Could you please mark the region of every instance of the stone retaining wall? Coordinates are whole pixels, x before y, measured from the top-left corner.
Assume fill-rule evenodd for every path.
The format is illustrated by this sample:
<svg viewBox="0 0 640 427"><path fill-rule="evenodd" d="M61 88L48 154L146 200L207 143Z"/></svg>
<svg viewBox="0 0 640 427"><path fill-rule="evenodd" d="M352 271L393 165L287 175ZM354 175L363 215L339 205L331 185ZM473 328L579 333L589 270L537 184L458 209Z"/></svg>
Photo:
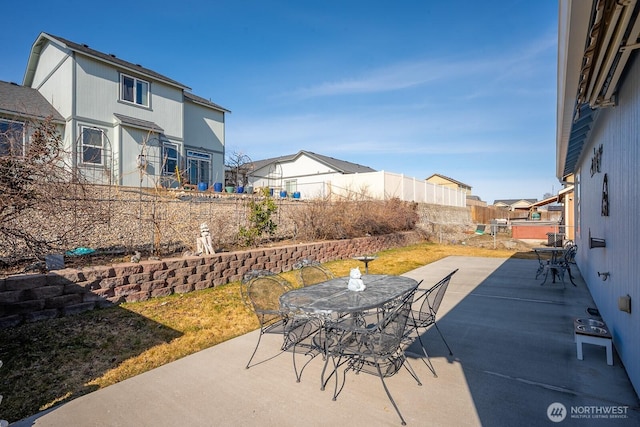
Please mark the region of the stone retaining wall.
<svg viewBox="0 0 640 427"><path fill-rule="evenodd" d="M294 263L306 258L324 262L348 258L359 255L375 253L381 250L418 243L422 240L418 233L409 232L381 236L369 237L222 253L207 256L175 258L135 263L125 263L106 266L58 270L44 274L27 274L0 278L0 327L10 327L21 323L49 319L126 302L144 301L150 298L204 289L240 280L246 272L255 269L264 269L278 273L292 270Z"/></svg>

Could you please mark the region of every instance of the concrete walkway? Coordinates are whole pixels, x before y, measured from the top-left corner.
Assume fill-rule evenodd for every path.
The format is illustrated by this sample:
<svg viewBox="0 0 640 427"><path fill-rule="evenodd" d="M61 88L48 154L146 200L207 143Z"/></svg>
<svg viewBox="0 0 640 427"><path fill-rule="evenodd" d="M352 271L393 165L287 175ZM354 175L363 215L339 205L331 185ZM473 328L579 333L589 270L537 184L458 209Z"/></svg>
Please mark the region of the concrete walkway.
<svg viewBox="0 0 640 427"><path fill-rule="evenodd" d="M604 347L584 345L584 361L577 360L573 332L573 317L586 317L585 308L595 306L586 287L576 271L578 286L547 283L544 287L535 278L537 260L449 257L406 274L423 282L426 288L457 267L441 308L438 324L453 351L452 357L433 327L423 336L438 375L434 377L421 360L409 359L424 384L420 387L404 369L386 381L409 426L528 426L549 425L640 426L639 400L617 356L612 367L606 364ZM253 332L106 388L81 397L51 410L12 424L16 427L37 426L325 426L398 426L400 422L377 377L365 374L347 376L347 384L336 402L331 400L332 390L320 391L319 380L323 362L319 356L306 368L301 383L296 383L289 352L246 371L244 366L256 342L257 333ZM267 356L275 351L280 343L277 336L266 335L258 355ZM413 345L407 353L416 354L421 351ZM546 415L551 404L555 415Z"/></svg>

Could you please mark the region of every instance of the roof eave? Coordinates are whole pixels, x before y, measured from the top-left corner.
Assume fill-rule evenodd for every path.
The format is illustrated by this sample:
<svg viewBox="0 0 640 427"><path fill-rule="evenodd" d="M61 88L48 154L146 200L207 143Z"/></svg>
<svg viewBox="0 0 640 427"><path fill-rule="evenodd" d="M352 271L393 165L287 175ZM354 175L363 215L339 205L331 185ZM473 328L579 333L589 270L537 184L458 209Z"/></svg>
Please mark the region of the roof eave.
<svg viewBox="0 0 640 427"><path fill-rule="evenodd" d="M24 74L22 85L24 86L31 87L39 58L42 48L50 38L44 33L40 33L37 39L32 45L28 60L27 67Z"/></svg>
<svg viewBox="0 0 640 427"><path fill-rule="evenodd" d="M115 67L134 74L144 76L156 81L184 90L191 90L191 88L181 83L163 77L157 72L153 76L147 73L144 68L133 65L135 64L127 65L121 62L129 63L123 59L122 62L109 61L108 59L92 54L89 52L79 50L61 40L43 32L37 38L33 45L30 53L26 72L23 81L23 85L31 87L34 75L42 48L48 40L64 47L64 48L95 60L99 62L106 63Z"/></svg>
<svg viewBox="0 0 640 427"><path fill-rule="evenodd" d="M559 40L558 44L557 113L556 158L556 177L562 181L565 175L566 158L573 121L585 45L588 35L591 12L594 0L584 1L560 0L559 5L559 21L558 28Z"/></svg>

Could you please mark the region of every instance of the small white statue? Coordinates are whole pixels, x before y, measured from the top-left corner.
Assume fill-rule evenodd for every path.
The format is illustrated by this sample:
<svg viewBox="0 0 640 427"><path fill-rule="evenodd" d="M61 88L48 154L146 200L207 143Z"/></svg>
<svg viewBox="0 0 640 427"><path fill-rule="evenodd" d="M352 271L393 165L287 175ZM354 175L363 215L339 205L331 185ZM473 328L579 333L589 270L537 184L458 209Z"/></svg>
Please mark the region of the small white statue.
<svg viewBox="0 0 640 427"><path fill-rule="evenodd" d="M348 289L352 291L364 291L366 287L361 277L362 276L360 271L358 267L350 269L350 278L348 282Z"/></svg>
<svg viewBox="0 0 640 427"><path fill-rule="evenodd" d="M212 243L211 237L208 225L205 223L200 224L200 235L202 236L197 239L197 250L196 255L206 254L214 254L215 252L213 248Z"/></svg>

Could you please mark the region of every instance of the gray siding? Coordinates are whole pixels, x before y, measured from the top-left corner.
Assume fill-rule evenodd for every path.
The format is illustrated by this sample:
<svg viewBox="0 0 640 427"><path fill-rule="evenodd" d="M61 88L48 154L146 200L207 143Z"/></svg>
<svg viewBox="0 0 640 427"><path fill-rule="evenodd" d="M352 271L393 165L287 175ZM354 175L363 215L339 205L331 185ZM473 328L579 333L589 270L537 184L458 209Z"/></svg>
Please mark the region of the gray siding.
<svg viewBox="0 0 640 427"><path fill-rule="evenodd" d="M145 153L149 164L143 174L142 186L154 186L159 183L162 172L162 154L159 144L160 140L176 144L180 153L179 166L184 169L185 147L188 146L212 154L212 179L224 181L224 115L227 110L214 104L207 107L191 102L185 102L184 86L155 72L63 39L51 41L49 36L41 34L36 43L36 56L31 57L25 80L56 108L65 119L64 140L68 151L73 154L71 166L80 168L91 182L104 184L113 183L140 186L140 172L135 161L140 153ZM81 126L100 128L106 137L102 164L81 164L80 149ZM120 100L120 88L121 74L144 80L149 84L149 105L141 106ZM202 97L202 104L211 103ZM59 41L71 48L66 49Z"/></svg>
<svg viewBox="0 0 640 427"><path fill-rule="evenodd" d="M616 349L636 390L640 395L640 263L638 258L640 238L640 158L640 62L636 55L619 90L619 101L616 107L604 109L600 112L590 138L590 145L586 145L580 161L579 209L581 214L577 239L579 247L577 259L580 270L605 321L611 329ZM601 161L601 172L592 176L590 171L594 150L602 144L603 150ZM609 216L601 216L604 174L608 175ZM632 302L632 314L618 310L618 298L630 294ZM593 237L606 239L606 248L589 248L589 231ZM610 272L610 277L605 282L598 276L597 272Z"/></svg>
<svg viewBox="0 0 640 427"><path fill-rule="evenodd" d="M184 120L184 144L190 147L204 149L212 154L212 165L211 184L218 182L224 183L224 162L225 150L224 143L225 137L224 130L224 113L212 109L203 107L193 102L185 101L184 106L185 119Z"/></svg>
<svg viewBox="0 0 640 427"><path fill-rule="evenodd" d="M72 90L73 60L68 54L56 46L49 44L42 51L39 60L38 66L31 87L38 90L53 106L63 117L68 118L72 115L72 103L73 95Z"/></svg>

